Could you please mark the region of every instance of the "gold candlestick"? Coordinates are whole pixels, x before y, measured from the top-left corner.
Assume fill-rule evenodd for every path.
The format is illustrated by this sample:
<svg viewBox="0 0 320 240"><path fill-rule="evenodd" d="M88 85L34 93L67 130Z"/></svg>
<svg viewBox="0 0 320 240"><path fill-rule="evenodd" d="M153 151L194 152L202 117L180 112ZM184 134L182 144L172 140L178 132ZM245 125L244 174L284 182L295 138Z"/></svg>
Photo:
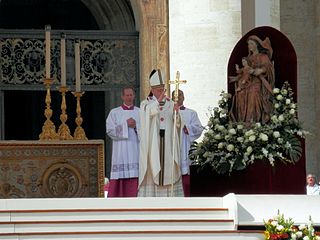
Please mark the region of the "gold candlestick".
<svg viewBox="0 0 320 240"><path fill-rule="evenodd" d="M58 131L59 139L62 140L72 140L73 138L70 133L70 129L69 128L66 124L68 117L66 113L67 106L66 103L65 95L68 90L66 86L60 86L59 90L61 93L62 99L61 106L61 110L60 119L62 123L61 124L59 127Z"/></svg>
<svg viewBox="0 0 320 240"><path fill-rule="evenodd" d="M83 96L84 92L73 92L73 94L76 98L77 99L77 103L76 110L77 116L75 120L77 126L74 133L73 139L76 140L88 140L85 133L84 129L81 126L83 120L81 116L81 113L80 98Z"/></svg>
<svg viewBox="0 0 320 240"><path fill-rule="evenodd" d="M52 121L50 119L52 116L53 112L50 105L51 103L51 97L50 90L53 80L54 79L47 78L44 80L44 84L46 89L46 99L45 97L46 108L44 114L46 118L46 119L42 128L42 132L39 136L39 140L56 140L60 138L56 132L56 128Z"/></svg>

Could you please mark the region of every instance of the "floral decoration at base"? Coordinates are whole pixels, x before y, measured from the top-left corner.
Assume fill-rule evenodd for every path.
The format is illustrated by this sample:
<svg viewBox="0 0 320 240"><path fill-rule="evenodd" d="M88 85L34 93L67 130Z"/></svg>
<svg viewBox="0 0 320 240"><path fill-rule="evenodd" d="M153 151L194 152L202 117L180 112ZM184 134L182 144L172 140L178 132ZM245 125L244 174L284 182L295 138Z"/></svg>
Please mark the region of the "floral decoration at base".
<svg viewBox="0 0 320 240"><path fill-rule="evenodd" d="M209 119L204 136L201 142L192 144L189 155L193 165L199 166L199 169L205 168L209 168L220 174L229 174L235 170L242 170L256 161L267 160L273 167L277 161L293 164L299 160L302 154L302 149L300 140L309 133L303 130L301 124L297 118L297 106L293 100L293 92L288 82L285 82L281 89L277 88L273 88L273 110L270 117L270 121L265 124L259 122L250 124L241 122L234 122L229 119L229 103L231 99L231 94L223 92L219 95L223 98L218 102L219 106L211 109Z"/></svg>
<svg viewBox="0 0 320 240"><path fill-rule="evenodd" d="M279 240L283 239L294 240L320 240L320 232L315 231L312 221L310 216L308 224L302 224L298 226L295 226L293 221L291 218L285 219L283 214L278 213L278 215L273 218L268 220L269 221L264 221L265 229L264 234L265 240Z"/></svg>

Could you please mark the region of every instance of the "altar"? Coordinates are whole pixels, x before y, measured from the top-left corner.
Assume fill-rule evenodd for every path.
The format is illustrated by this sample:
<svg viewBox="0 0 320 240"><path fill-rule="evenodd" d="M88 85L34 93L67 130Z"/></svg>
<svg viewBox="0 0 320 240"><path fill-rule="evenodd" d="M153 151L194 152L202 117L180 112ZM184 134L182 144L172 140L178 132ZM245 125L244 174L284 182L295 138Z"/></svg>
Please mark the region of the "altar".
<svg viewBox="0 0 320 240"><path fill-rule="evenodd" d="M0 141L0 198L63 198L86 197L103 197L104 171L104 140L89 140L87 141Z"/></svg>

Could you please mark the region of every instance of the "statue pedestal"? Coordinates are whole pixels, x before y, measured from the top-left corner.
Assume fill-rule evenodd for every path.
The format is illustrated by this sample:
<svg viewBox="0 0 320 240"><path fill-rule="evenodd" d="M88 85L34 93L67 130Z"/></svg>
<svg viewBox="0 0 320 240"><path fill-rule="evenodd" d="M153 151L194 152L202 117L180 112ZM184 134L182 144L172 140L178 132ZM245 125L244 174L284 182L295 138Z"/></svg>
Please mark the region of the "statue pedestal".
<svg viewBox="0 0 320 240"><path fill-rule="evenodd" d="M242 194L305 194L306 178L304 160L301 159L299 162L294 165L291 164L287 165L278 162L276 167L272 167L267 161L257 161L244 170L232 172L232 175L221 175L204 170L205 171L198 172L195 166L191 167L191 197L224 196L229 193Z"/></svg>

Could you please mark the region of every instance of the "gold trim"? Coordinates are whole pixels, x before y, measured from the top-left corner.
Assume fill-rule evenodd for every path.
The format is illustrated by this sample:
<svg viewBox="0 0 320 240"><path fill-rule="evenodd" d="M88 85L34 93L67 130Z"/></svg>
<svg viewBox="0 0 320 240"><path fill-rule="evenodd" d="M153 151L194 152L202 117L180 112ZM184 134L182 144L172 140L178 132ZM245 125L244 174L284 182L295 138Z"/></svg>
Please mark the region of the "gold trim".
<svg viewBox="0 0 320 240"><path fill-rule="evenodd" d="M86 172L83 168L79 172L83 178L82 182L87 186L94 189L94 197L103 197L104 193L103 189L105 172L104 159L104 140L73 141L61 141L55 140L57 141L0 141L0 151L2 154L0 160L0 164L11 164L16 161L20 162L21 161L38 161L30 165L36 167L39 165L42 170L37 172L40 177L36 181L38 187L40 188L35 197L45 194L41 188L42 188L41 184L45 173L53 164L59 164L64 163L71 166L75 166L79 170L79 166L73 165L73 162L78 160L85 161L88 165L93 164L97 171L94 175L97 179L94 181L89 181L91 175L82 175ZM14 186L17 184L11 182L10 178L7 179L3 174L0 180L0 185L5 184ZM77 193L75 197L89 197L89 189L82 193L81 192ZM27 190L27 185L25 190L21 189L25 195L25 197L32 198ZM83 155L80 153L82 148L87 154ZM90 163L95 159L96 163ZM41 165L42 160L45 165ZM10 177L10 170L8 170L8 173ZM76 147L77 152L73 151ZM95 150L92 153L90 149ZM24 198L22 194L20 198ZM25 183L21 185L24 186Z"/></svg>

